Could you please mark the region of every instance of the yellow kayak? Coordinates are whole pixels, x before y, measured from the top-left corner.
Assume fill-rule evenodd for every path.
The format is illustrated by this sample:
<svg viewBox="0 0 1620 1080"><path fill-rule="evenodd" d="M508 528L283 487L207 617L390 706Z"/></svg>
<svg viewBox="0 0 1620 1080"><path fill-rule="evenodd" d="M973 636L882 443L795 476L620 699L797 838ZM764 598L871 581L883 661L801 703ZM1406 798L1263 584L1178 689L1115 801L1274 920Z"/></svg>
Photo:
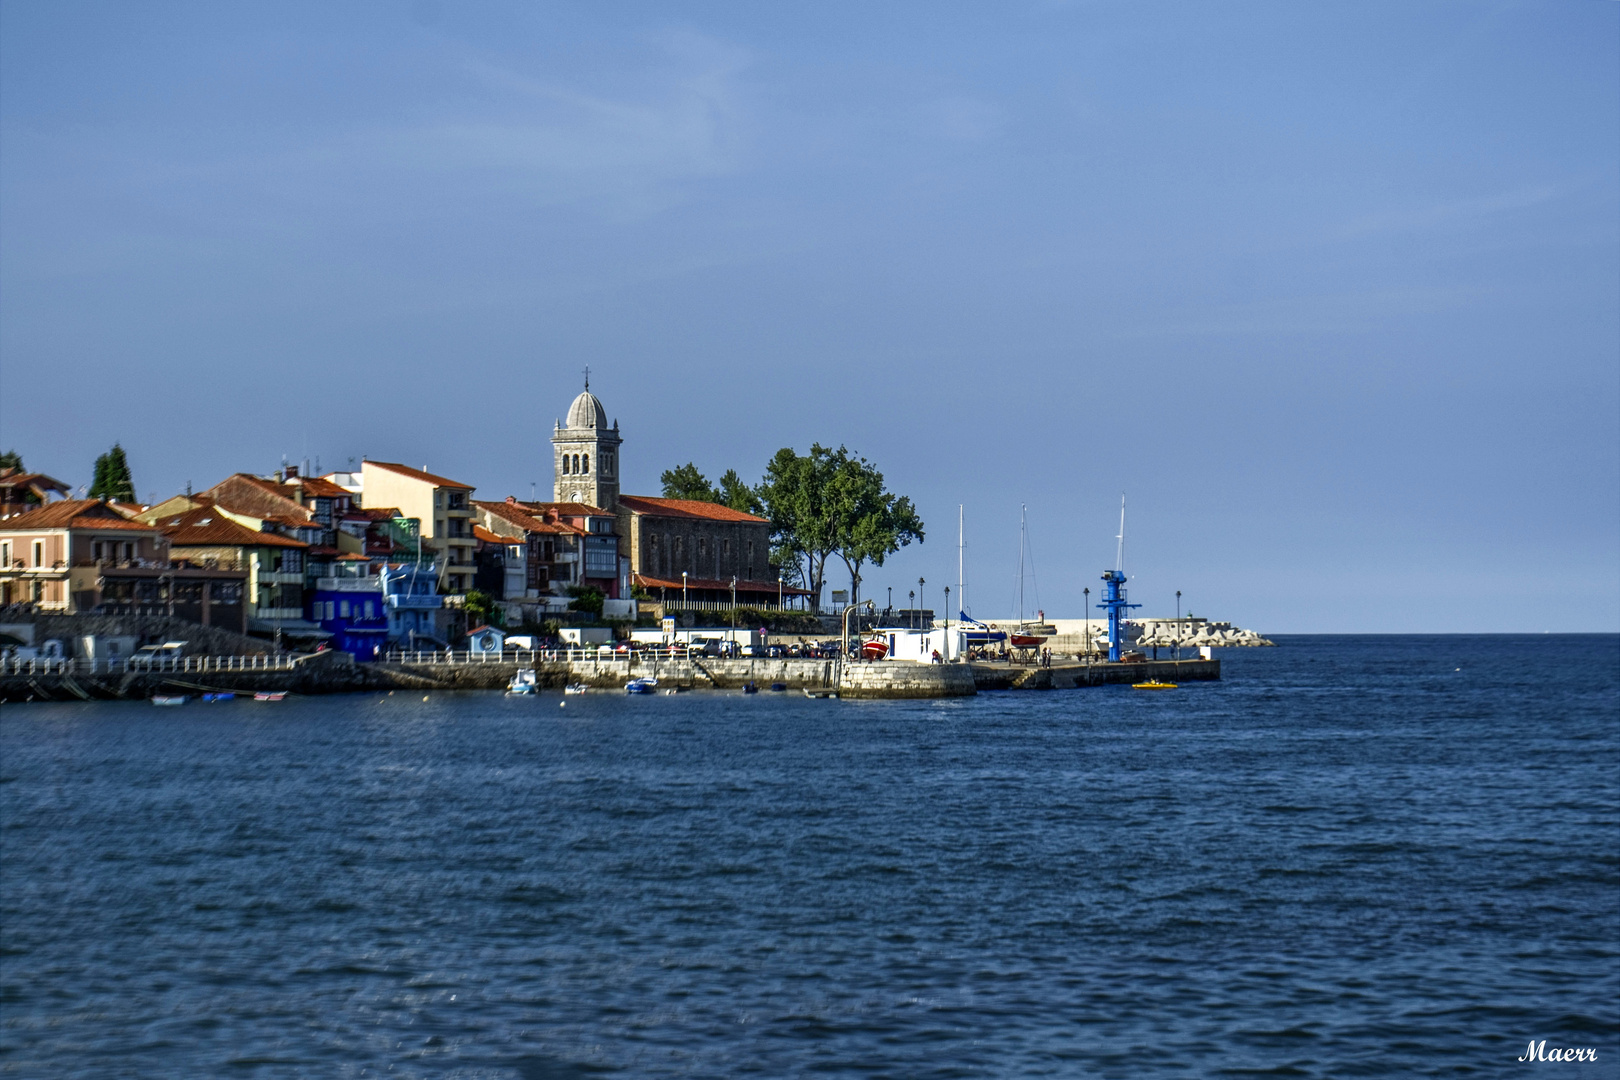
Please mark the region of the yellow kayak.
<svg viewBox="0 0 1620 1080"><path fill-rule="evenodd" d="M1178 684L1170 683L1157 680L1151 680L1143 683L1132 684L1134 689L1153 690L1165 690L1178 688Z"/></svg>

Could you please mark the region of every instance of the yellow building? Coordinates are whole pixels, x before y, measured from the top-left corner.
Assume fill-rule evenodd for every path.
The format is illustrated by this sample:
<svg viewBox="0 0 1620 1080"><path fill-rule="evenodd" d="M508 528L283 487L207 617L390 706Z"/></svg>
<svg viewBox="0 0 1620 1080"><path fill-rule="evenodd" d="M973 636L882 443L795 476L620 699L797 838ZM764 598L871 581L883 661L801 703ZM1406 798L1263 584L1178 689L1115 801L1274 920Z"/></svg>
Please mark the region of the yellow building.
<svg viewBox="0 0 1620 1080"><path fill-rule="evenodd" d="M473 528L476 511L471 498L474 487L400 464L367 460L362 463L361 488L364 506L398 507L400 517L419 519L423 543L443 556L440 584L448 593L464 593L471 589L476 568Z"/></svg>

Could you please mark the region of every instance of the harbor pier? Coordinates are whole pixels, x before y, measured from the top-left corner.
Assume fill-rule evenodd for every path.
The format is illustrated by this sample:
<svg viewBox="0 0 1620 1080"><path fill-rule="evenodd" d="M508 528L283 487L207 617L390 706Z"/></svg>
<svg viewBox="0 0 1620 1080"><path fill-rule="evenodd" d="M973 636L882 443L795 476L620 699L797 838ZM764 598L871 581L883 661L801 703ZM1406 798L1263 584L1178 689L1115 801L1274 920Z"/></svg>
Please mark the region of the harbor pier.
<svg viewBox="0 0 1620 1080"><path fill-rule="evenodd" d="M791 658L721 658L640 653L612 654L591 650L558 650L487 657L478 653L420 652L362 665L340 650L309 655L191 656L139 665L66 659L10 660L0 662L0 701L142 699L153 695L274 692L317 694L392 691L504 690L518 669L534 669L540 687L559 690L570 682L605 691L620 690L632 679L656 679L662 689L738 691L748 684L856 698L929 698L967 696L984 691L1065 689L1146 681L1187 682L1220 679L1220 660L1066 663L1043 666L980 661L948 664Z"/></svg>

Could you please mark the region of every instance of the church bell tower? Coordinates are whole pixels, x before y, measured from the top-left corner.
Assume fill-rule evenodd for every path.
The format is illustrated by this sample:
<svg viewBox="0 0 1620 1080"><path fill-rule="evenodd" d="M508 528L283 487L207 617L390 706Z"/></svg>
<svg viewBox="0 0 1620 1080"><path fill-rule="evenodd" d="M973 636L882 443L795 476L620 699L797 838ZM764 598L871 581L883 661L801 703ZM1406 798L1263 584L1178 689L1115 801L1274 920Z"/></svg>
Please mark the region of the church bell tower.
<svg viewBox="0 0 1620 1080"><path fill-rule="evenodd" d="M557 422L552 440L554 452L554 485L553 500L557 502L577 502L612 510L616 507L619 494L619 449L622 442L616 420L610 429L605 411L599 400L589 391L589 372L587 368L584 392L575 398L568 412L566 423Z"/></svg>

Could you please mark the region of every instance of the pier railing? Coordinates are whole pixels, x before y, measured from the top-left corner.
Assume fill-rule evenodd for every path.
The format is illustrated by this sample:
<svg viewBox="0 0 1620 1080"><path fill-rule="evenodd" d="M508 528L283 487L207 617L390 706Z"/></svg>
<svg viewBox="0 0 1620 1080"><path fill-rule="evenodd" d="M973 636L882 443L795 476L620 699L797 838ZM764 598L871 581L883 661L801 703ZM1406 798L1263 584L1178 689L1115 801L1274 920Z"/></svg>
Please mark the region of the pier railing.
<svg viewBox="0 0 1620 1080"><path fill-rule="evenodd" d="M0 658L0 675L114 675L130 673L188 673L254 671L295 671L297 658L289 654L250 654L235 656L212 656L202 655L160 658Z"/></svg>

